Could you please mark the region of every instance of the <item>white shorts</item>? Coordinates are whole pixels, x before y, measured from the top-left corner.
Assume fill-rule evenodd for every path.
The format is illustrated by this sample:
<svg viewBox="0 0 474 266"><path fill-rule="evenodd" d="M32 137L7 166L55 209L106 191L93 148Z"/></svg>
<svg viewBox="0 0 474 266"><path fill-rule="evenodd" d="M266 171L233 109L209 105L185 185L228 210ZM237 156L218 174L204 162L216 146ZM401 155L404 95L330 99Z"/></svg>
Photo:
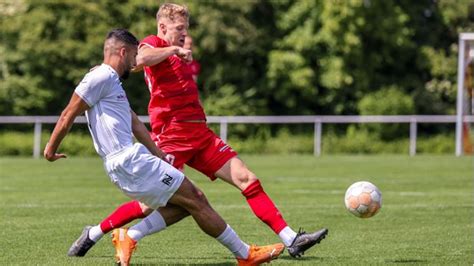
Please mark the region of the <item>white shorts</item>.
<svg viewBox="0 0 474 266"><path fill-rule="evenodd" d="M149 207L153 209L166 205L168 201L180 186L185 177L183 173L159 158L151 154L145 146L139 143L133 145L125 148L115 154L107 156L104 160L104 166L106 171L114 184L123 192L128 196L145 204Z"/></svg>

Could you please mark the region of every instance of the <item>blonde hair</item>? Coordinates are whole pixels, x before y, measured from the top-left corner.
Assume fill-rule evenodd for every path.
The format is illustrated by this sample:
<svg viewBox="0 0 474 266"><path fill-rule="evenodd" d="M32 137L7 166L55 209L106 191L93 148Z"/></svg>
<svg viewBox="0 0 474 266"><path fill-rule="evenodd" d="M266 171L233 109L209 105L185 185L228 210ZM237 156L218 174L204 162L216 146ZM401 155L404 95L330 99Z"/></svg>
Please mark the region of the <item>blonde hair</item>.
<svg viewBox="0 0 474 266"><path fill-rule="evenodd" d="M182 17L186 19L187 22L189 19L189 13L188 9L185 5L181 5L170 3L166 3L161 5L156 15L156 20L158 21L162 18L166 18L172 21L173 21L178 17Z"/></svg>

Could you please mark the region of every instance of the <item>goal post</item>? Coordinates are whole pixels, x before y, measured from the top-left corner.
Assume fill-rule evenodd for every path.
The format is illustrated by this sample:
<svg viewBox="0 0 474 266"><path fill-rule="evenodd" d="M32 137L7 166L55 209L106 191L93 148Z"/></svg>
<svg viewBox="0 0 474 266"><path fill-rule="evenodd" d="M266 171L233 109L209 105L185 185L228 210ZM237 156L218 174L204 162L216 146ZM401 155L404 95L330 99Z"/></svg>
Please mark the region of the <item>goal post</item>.
<svg viewBox="0 0 474 266"><path fill-rule="evenodd" d="M461 156L464 152L464 140L465 134L469 134L463 122L464 115L472 114L472 105L470 109L469 107L472 103L472 93L469 94L470 99L465 99L467 94L467 90L472 88L466 88L466 75L472 75L471 71L468 72L469 66L472 62L474 58L474 33L460 33L459 37L458 56L458 64L457 87L456 123L455 146L455 152L456 156Z"/></svg>

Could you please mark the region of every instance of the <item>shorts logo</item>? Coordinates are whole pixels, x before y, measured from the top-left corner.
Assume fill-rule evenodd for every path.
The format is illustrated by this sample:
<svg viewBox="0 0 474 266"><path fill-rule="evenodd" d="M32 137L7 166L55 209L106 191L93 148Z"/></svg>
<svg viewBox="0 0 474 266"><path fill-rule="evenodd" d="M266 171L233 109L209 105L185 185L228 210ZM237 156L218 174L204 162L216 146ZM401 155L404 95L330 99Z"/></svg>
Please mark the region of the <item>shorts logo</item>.
<svg viewBox="0 0 474 266"><path fill-rule="evenodd" d="M174 180L173 181L173 177L169 176L171 175L165 174L165 178L162 179L162 182L167 185L170 186L172 185L170 184L172 184Z"/></svg>
<svg viewBox="0 0 474 266"><path fill-rule="evenodd" d="M126 98L125 94L120 94L118 95L117 96L117 100L122 101L126 100Z"/></svg>

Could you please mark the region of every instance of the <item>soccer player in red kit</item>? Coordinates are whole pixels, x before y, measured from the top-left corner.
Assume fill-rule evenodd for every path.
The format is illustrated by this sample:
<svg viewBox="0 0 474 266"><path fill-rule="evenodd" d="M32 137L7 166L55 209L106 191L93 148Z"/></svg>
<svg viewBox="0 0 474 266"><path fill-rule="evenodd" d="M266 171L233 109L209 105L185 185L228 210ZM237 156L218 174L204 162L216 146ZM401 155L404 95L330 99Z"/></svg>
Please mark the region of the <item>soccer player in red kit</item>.
<svg viewBox="0 0 474 266"><path fill-rule="evenodd" d="M260 182L254 173L250 171L234 150L207 127L205 114L199 99L197 84L186 70L186 63L192 61L192 51L183 48L187 34L189 15L187 8L181 5L167 3L162 5L157 13L157 22L158 34L147 36L140 44L137 59L137 65L144 68L145 80L151 95L148 109L154 141L168 156L169 162L179 169L185 164L196 169L213 180L219 178L240 190L255 215L278 235L287 248L291 257L299 257L308 249L323 240L329 231L324 228L311 234L303 231L296 232L290 228L271 199L264 191ZM85 228L82 235L73 245L69 251L69 256L83 256L91 246L106 233L135 219L144 217L152 211L138 201L132 201L122 205L99 225ZM189 215L184 209L173 206L167 206L151 213L145 219L148 227L143 229L143 234L150 234L159 231Z"/></svg>

